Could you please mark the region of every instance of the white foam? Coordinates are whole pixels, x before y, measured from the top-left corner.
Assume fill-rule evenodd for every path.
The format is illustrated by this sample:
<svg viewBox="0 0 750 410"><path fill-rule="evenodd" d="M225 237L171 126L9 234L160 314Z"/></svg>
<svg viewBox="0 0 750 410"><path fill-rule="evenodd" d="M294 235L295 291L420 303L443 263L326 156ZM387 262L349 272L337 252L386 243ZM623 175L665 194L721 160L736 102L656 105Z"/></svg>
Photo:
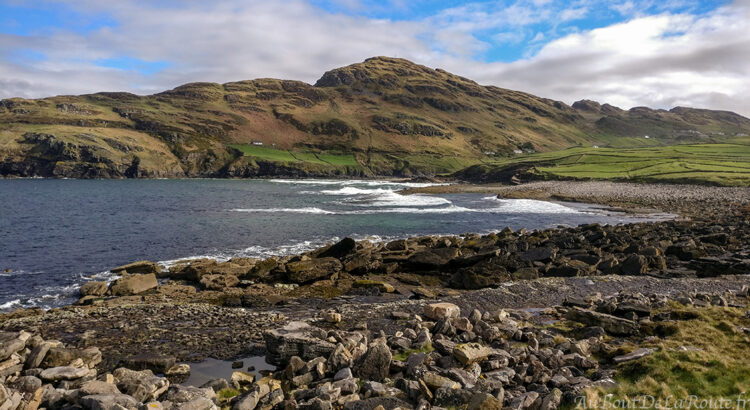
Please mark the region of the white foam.
<svg viewBox="0 0 750 410"><path fill-rule="evenodd" d="M269 181L276 183L310 185L330 185L351 186L356 185L376 187L379 186L387 186L409 188L419 188L424 187L449 185L446 183L425 183L407 182L383 180L335 180L313 179L301 179L297 180L289 179L270 179Z"/></svg>
<svg viewBox="0 0 750 410"><path fill-rule="evenodd" d="M20 299L15 299L2 304L0 304L0 310L9 310L21 306L21 302Z"/></svg>
<svg viewBox="0 0 750 410"><path fill-rule="evenodd" d="M350 215L362 215L385 214L443 214L458 213L477 212L481 212L481 210L473 210L468 208L451 205L451 206L438 208L410 208L406 207L390 208L370 209L358 211L349 211L343 212L343 214Z"/></svg>
<svg viewBox="0 0 750 410"><path fill-rule="evenodd" d="M335 212L324 210L320 208L314 207L307 207L303 208L261 208L239 209L233 209L230 211L236 212L259 213L292 213L315 214L335 214Z"/></svg>
<svg viewBox="0 0 750 410"><path fill-rule="evenodd" d="M523 213L556 214L575 214L588 213L583 211L557 203L545 201L526 199L503 199L492 196L483 198L483 199L496 202L499 206L496 208L496 212L507 213Z"/></svg>

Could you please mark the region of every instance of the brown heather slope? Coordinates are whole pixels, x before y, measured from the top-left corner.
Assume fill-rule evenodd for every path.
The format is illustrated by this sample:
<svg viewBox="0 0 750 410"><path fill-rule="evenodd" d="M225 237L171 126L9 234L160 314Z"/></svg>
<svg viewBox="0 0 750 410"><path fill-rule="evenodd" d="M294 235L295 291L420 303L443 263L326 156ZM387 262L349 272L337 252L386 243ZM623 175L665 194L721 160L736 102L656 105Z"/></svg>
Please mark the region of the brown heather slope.
<svg viewBox="0 0 750 410"><path fill-rule="evenodd" d="M574 146L605 145L609 146L664 145L686 142L721 142L750 132L750 120L733 113L683 108L668 111L636 108L627 111L585 100L571 106L521 92L480 85L465 78L400 59L379 57L327 72L314 86L298 81L264 79L227 83L192 83L146 97L127 93L102 93L30 100L14 98L0 101L0 176L27 176L99 178L145 177L243 177L281 175L302 176L410 176L452 172L471 165L502 158L517 150L553 151ZM253 149L252 142L263 142L263 149Z"/></svg>

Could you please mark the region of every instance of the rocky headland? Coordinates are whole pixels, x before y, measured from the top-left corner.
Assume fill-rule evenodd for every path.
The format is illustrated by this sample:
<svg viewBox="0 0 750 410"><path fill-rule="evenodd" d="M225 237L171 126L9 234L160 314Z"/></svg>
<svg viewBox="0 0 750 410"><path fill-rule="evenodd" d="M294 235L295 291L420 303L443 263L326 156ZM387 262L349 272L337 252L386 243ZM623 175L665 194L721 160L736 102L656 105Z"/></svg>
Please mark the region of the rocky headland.
<svg viewBox="0 0 750 410"><path fill-rule="evenodd" d="M146 260L111 269L122 276L111 283L91 282L81 287L81 298L75 305L51 310L20 310L0 317L0 409L9 408L303 408L307 409L480 408L551 409L595 398L604 391L625 395L652 387L635 376L634 365L656 380L664 374L664 363L715 363L727 377L750 368L746 357L750 319L747 311L750 264L750 197L745 190L695 187L653 196L650 188L542 184L497 189L505 193L563 195L605 204L604 197L617 195L616 205L679 213L680 218L616 226L588 225L532 231L505 229L488 235L428 236L381 243L348 239L304 254L264 259L192 260L165 267ZM231 359L261 354L277 368L258 379L240 370L228 380L217 379L202 387L181 386L190 364L208 357ZM740 375L728 394L745 386ZM693 377L703 377L700 369L684 368Z"/></svg>

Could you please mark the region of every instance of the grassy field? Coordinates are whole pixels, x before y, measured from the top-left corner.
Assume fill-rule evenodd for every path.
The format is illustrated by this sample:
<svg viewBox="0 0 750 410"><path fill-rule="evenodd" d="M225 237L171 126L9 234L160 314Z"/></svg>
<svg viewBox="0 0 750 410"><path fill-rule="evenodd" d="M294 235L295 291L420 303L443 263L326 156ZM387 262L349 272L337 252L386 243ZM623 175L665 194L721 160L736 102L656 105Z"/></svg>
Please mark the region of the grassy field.
<svg viewBox="0 0 750 410"><path fill-rule="evenodd" d="M502 161L487 163L491 167L507 167L523 165L534 166L532 172L542 179L586 179L623 180L653 182L680 182L735 186L750 186L750 141L741 140L734 143L682 145L634 148L574 148L566 150L534 154L520 155L514 158Z"/></svg>
<svg viewBox="0 0 750 410"><path fill-rule="evenodd" d="M640 360L619 365L617 377L618 386L612 390L588 389L585 394L589 400L601 399L610 394L610 403L614 400L622 401L649 395L665 404L669 400L673 406L678 406L677 399L699 401L722 398L735 401L741 398L747 400L747 392L750 387L750 357L747 353L747 336L739 329L749 324L744 309L713 307L698 309L677 305L671 307L695 318L675 322L674 334L646 345L657 350L654 354ZM679 407L661 406L665 408L699 408L699 404L684 403Z"/></svg>
<svg viewBox="0 0 750 410"><path fill-rule="evenodd" d="M352 154L320 154L312 152L299 152L252 145L233 145L231 146L243 152L245 156L250 156L265 160L277 162L307 162L322 165L345 166L357 167L359 165Z"/></svg>

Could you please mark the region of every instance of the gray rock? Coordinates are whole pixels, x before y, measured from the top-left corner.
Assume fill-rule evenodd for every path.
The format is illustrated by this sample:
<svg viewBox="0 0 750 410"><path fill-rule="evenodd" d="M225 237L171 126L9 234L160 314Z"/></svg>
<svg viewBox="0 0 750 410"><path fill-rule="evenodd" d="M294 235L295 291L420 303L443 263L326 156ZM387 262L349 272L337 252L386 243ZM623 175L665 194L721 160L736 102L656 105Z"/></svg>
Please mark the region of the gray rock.
<svg viewBox="0 0 750 410"><path fill-rule="evenodd" d="M346 367L338 371L334 376L334 381L338 381L353 378L353 374L350 368Z"/></svg>
<svg viewBox="0 0 750 410"><path fill-rule="evenodd" d="M89 368L78 368L67 366L62 366L60 367L55 367L43 370L40 375L40 378L46 381L74 380L82 378L89 375Z"/></svg>
<svg viewBox="0 0 750 410"><path fill-rule="evenodd" d="M329 357L327 362L330 367L334 372L340 369L347 368L351 367L353 363L353 358L351 354L347 348L341 343L339 343Z"/></svg>
<svg viewBox="0 0 750 410"><path fill-rule="evenodd" d="M392 359L392 354L390 350L384 342L375 342L355 365L353 369L356 376L366 380L382 382L388 376Z"/></svg>
<svg viewBox="0 0 750 410"><path fill-rule="evenodd" d="M268 331L263 334L266 344L267 352L266 361L277 366L285 366L293 356L297 356L305 360L311 360L319 356L329 357L336 347L333 343L317 338L315 328L304 322L291 322L282 328Z"/></svg>
<svg viewBox="0 0 750 410"><path fill-rule="evenodd" d="M28 356L25 363L25 368L27 369L38 368L42 363L52 345L48 342L43 342L32 349L31 353Z"/></svg>
<svg viewBox="0 0 750 410"><path fill-rule="evenodd" d="M101 394L97 395L91 395L82 397L80 401L82 407L89 410L111 410L117 408L116 406L120 406L127 409L133 409L137 407L137 402L134 398L124 394Z"/></svg>
<svg viewBox="0 0 750 410"><path fill-rule="evenodd" d="M156 377L150 370L136 371L124 368L118 368L113 373L118 388L124 393L130 395L140 402L145 402L158 399L169 387L169 383L168 379L161 377Z"/></svg>
<svg viewBox="0 0 750 410"><path fill-rule="evenodd" d="M97 380L93 380L87 382L83 384L79 390L79 394L82 396L99 395L116 395L121 394L120 390L118 389L116 385Z"/></svg>

